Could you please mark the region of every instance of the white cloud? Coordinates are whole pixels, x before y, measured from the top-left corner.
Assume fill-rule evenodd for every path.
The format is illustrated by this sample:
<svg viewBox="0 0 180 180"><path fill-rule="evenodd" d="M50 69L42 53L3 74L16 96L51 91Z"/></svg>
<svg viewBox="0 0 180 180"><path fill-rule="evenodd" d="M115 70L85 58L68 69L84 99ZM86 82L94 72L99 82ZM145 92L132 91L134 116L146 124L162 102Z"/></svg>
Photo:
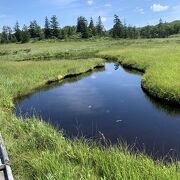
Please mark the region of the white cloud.
<svg viewBox="0 0 180 180"><path fill-rule="evenodd" d="M93 85L86 82L82 82L84 83L79 83L78 86L74 84L65 84L65 85L61 87L61 92L60 94L56 93L54 94L56 97L58 102L60 98L65 104L68 110L76 113L87 114L85 115L89 114L96 113L97 110L103 106L104 102L103 97L100 93L96 87L97 86L91 86ZM87 89L91 89L91 90L87 92ZM92 98L86 98L86 96L90 97ZM93 109L93 111L90 111L90 109Z"/></svg>
<svg viewBox="0 0 180 180"><path fill-rule="evenodd" d="M102 22L106 22L107 20L107 18L105 17L101 17Z"/></svg>
<svg viewBox="0 0 180 180"><path fill-rule="evenodd" d="M135 12L142 14L142 15L145 14L144 9L142 8L137 7L135 10Z"/></svg>
<svg viewBox="0 0 180 180"><path fill-rule="evenodd" d="M90 4L90 6L94 3L93 0L88 0L87 2L89 6Z"/></svg>
<svg viewBox="0 0 180 180"><path fill-rule="evenodd" d="M112 7L112 4L106 4L103 6L108 7Z"/></svg>
<svg viewBox="0 0 180 180"><path fill-rule="evenodd" d="M92 74L91 79L96 79L97 78L94 74L93 76Z"/></svg>
<svg viewBox="0 0 180 180"><path fill-rule="evenodd" d="M164 6L160 4L153 4L151 7L151 9L155 12L160 12L167 11L169 8L169 6L165 5Z"/></svg>

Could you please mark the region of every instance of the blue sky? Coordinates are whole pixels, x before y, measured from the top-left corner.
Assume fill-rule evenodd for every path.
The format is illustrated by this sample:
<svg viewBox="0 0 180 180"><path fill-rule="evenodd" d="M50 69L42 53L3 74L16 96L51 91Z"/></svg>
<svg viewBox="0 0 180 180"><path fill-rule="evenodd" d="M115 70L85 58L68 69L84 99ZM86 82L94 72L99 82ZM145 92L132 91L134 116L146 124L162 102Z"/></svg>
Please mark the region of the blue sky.
<svg viewBox="0 0 180 180"><path fill-rule="evenodd" d="M0 29L4 25L8 25L13 26L17 20L18 20L21 25L25 24L29 24L30 21L36 19L41 26L43 26L45 16L57 15L61 27L67 25L72 25L76 24L76 20L78 16L82 15L89 19L91 16L95 18L101 15L105 26L107 30L112 26L113 22L113 14L118 14L122 21L126 20L127 24L141 26L149 24L156 24L161 17L165 21L171 21L180 19L180 0L32 0L28 1L24 0L0 0Z"/></svg>

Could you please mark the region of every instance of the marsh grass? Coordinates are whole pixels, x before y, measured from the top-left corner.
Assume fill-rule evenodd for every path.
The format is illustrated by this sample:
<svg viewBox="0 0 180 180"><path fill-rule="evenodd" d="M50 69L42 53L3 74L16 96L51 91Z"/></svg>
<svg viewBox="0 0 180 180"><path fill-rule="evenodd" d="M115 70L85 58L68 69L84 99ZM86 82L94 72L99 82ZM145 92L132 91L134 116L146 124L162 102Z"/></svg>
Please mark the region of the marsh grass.
<svg viewBox="0 0 180 180"><path fill-rule="evenodd" d="M105 58L111 58L123 64L145 71L142 83L145 88L151 93L160 97L174 100L179 102L179 81L179 54L180 44L178 39L167 39L163 40L130 40L110 41L108 40L88 42L42 42L23 44L25 45L16 44L4 45L0 47L0 130L4 136L12 164L13 171L15 178L20 180L27 179L45 179L52 180L67 179L110 180L128 179L137 180L142 179L146 180L157 179L162 180L179 179L180 173L180 164L177 162L166 163L161 160L155 161L142 153L134 153L125 145L110 146L105 148L94 142L89 142L89 140L82 139L71 140L64 138L63 133L55 129L48 124L34 118L30 119L19 119L11 112L14 105L14 98L33 92L33 90L44 85L50 80L57 80L66 75L84 72L98 65L104 65L104 60L95 58L86 59L92 56L97 56ZM58 60L47 60L43 57L41 61L32 61L33 58L40 60L40 57L49 52L54 58L57 53L71 51L74 53L68 55L66 60L63 60L64 55ZM91 55L86 55L93 50ZM74 55L76 60L71 60ZM97 50L100 53L96 54Z"/></svg>
<svg viewBox="0 0 180 180"><path fill-rule="evenodd" d="M93 58L95 57L97 52L101 49L112 46L112 44L116 44L112 40L112 42L106 40L104 41L93 41L65 42L41 42L22 44L17 44L1 45L0 50L0 60L20 61L35 60L47 60L56 58L59 59L82 59Z"/></svg>
<svg viewBox="0 0 180 180"><path fill-rule="evenodd" d="M141 153L133 153L129 148L122 145L104 147L84 139L69 140L64 138L63 134L49 125L35 119L20 120L12 115L3 113L2 117L4 117L0 124L3 132L8 143L8 148L12 162L13 169L16 179L83 179L133 179L131 180L138 179L178 179L180 174L180 167L179 163L166 164L161 161L154 161Z"/></svg>
<svg viewBox="0 0 180 180"><path fill-rule="evenodd" d="M1 61L0 72L0 90L1 88L0 95L0 101L1 107L4 107L9 108L13 107L13 98L18 97L24 94L27 94L37 87L45 85L48 81L54 81L59 80L63 77L71 73L72 74L77 74L83 72L84 72L90 69L91 71L95 66L104 65L103 60L99 59L90 59L85 61L83 60L67 60L69 61L64 60L58 61L59 60L43 61L36 61L38 62L30 61L26 62L26 61L21 62L9 61Z"/></svg>
<svg viewBox="0 0 180 180"><path fill-rule="evenodd" d="M121 46L100 52L98 55L103 58L109 59L113 59L120 62L123 66L140 70L145 72L142 81L142 87L149 93L153 96L170 102L180 104L180 57L180 44L178 40L165 39L160 41L161 43L154 41L156 40L148 41L142 41L138 43L135 42L127 47L121 47Z"/></svg>

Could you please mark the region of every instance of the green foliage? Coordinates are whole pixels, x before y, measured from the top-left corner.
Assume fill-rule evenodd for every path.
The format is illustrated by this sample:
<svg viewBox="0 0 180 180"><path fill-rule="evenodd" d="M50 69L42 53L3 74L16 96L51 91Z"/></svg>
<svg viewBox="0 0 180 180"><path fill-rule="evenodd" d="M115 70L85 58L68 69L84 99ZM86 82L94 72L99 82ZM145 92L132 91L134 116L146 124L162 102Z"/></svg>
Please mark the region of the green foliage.
<svg viewBox="0 0 180 180"><path fill-rule="evenodd" d="M98 19L96 26L96 35L100 36L100 37L104 35L104 28L101 18L101 16L99 16Z"/></svg>
<svg viewBox="0 0 180 180"><path fill-rule="evenodd" d="M123 34L124 36L123 31L123 26L118 16L116 15L114 15L114 25L112 30L112 34L113 38L123 38Z"/></svg>
<svg viewBox="0 0 180 180"><path fill-rule="evenodd" d="M16 42L16 38L15 37L12 33L12 29L8 26L3 26L1 36L1 43L7 43Z"/></svg>
<svg viewBox="0 0 180 180"><path fill-rule="evenodd" d="M16 22L16 24L14 28L14 34L16 38L17 42L21 42L22 40L22 33L18 22Z"/></svg>
<svg viewBox="0 0 180 180"><path fill-rule="evenodd" d="M130 39L135 39L139 38L139 32L137 28L135 27L131 27L130 25L127 29L127 37Z"/></svg>
<svg viewBox="0 0 180 180"><path fill-rule="evenodd" d="M174 34L178 34L180 31L180 21L176 21L169 23L163 23L162 19L160 19L159 24L154 26L146 26L140 29L140 34L142 38L165 38L170 36Z"/></svg>
<svg viewBox="0 0 180 180"><path fill-rule="evenodd" d="M76 26L65 26L62 30L61 28L60 34L58 38L61 39L73 38L73 36L76 36Z"/></svg>
<svg viewBox="0 0 180 180"><path fill-rule="evenodd" d="M104 27L100 16L99 15L98 20L95 27L92 17L91 17L89 25L87 20L85 17L81 16L78 18L76 26L66 26L60 29L58 20L55 15L51 17L50 23L46 15L45 21L44 28L41 28L38 24L36 20L30 22L30 25L28 29L30 34L30 37L34 42L45 39L55 39L53 40L59 39L63 40L70 39L83 39L105 38L109 37L127 39L127 38L131 39L146 38L163 38L170 37L179 33L180 33L180 21L176 21L169 23L163 22L160 18L159 24L154 26L147 26L140 28L135 27L130 25L128 27L125 22L123 25L122 23L117 15L114 16L114 24L113 28L108 31L106 31ZM4 26L1 34L0 35L0 43L5 43L22 42L22 28L21 30L19 24L17 21L14 29L14 33L9 26Z"/></svg>
<svg viewBox="0 0 180 180"><path fill-rule="evenodd" d="M31 38L35 38L42 39L43 37L42 31L40 26L38 24L36 20L30 22L29 31Z"/></svg>
<svg viewBox="0 0 180 180"><path fill-rule="evenodd" d="M96 28L95 28L93 19L91 16L90 22L88 27L89 33L89 37L97 36L96 35Z"/></svg>
<svg viewBox="0 0 180 180"><path fill-rule="evenodd" d="M46 16L45 20L44 33L45 38L47 39L51 37L51 30L50 23L47 16Z"/></svg>
<svg viewBox="0 0 180 180"><path fill-rule="evenodd" d="M51 22L50 27L51 25L51 37L53 37L58 38L59 32L59 24L56 16L54 14L51 18L50 24Z"/></svg>
<svg viewBox="0 0 180 180"><path fill-rule="evenodd" d="M26 43L29 42L30 38L30 34L27 26L25 25L24 24L21 34L21 41L22 43Z"/></svg>
<svg viewBox="0 0 180 180"><path fill-rule="evenodd" d="M77 23L77 33L81 33L81 37L84 38L88 38L89 36L88 27L88 23L85 17L80 16L79 18L78 16Z"/></svg>

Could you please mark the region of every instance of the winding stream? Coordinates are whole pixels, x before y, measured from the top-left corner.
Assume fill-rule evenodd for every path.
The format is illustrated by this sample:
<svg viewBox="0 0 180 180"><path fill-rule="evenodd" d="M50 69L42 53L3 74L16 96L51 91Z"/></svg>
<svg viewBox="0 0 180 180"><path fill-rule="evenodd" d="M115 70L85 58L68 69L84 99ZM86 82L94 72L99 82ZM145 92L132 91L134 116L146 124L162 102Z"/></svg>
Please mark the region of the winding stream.
<svg viewBox="0 0 180 180"><path fill-rule="evenodd" d="M141 87L141 74L134 73L112 63L107 63L104 69L94 71L94 72L66 80L62 83L56 84L26 97L24 99L18 100L15 112L17 116L30 117L34 115L41 117L45 121L49 122L54 126L62 129L67 137L78 137L83 136L94 139L99 138L101 133L112 143L117 143L121 140L125 141L128 145L132 145L140 150L146 151L146 153L155 157L161 157L165 155L171 155L180 156L180 108L161 103L151 98L144 93Z"/></svg>

